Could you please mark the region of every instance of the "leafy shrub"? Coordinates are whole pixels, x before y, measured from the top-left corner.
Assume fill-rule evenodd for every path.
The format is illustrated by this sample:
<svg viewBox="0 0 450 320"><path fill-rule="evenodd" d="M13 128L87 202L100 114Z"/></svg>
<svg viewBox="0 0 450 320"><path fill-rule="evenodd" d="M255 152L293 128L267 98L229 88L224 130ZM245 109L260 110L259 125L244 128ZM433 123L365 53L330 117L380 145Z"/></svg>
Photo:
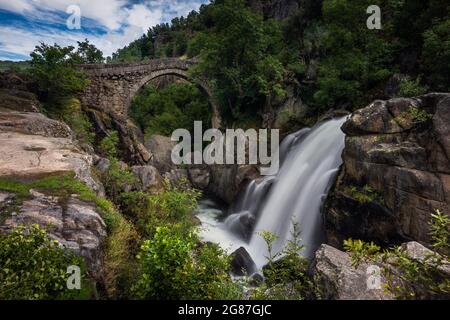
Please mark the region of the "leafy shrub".
<svg viewBox="0 0 450 320"><path fill-rule="evenodd" d="M65 100L67 101L62 105L62 109L61 113L62 115L61 119L72 129L75 134L77 139L82 143L91 145L94 141L95 135L92 124L89 120L86 114L81 110L81 104L79 100L75 98Z"/></svg>
<svg viewBox="0 0 450 320"><path fill-rule="evenodd" d="M397 299L448 299L450 296L450 280L446 274L441 269L442 266L447 265L449 260L448 251L450 240L450 233L449 228L450 224L449 217L437 210L432 216L430 224L430 234L432 241L432 246L443 254L441 255L433 252L424 256L424 259L416 259L410 256L403 246L398 246L381 252L379 247L371 243L365 243L360 240L354 240L350 239L344 242L344 247L350 254L353 266L357 267L362 260L380 262L384 262L383 274L386 279L386 289L395 295Z"/></svg>
<svg viewBox="0 0 450 320"><path fill-rule="evenodd" d="M427 112L426 111L413 106L410 106L409 111L408 109L408 114L412 117L414 121L421 122L427 121L431 119L432 119L433 115Z"/></svg>
<svg viewBox="0 0 450 320"><path fill-rule="evenodd" d="M450 256L450 220L449 216L443 213L439 210L436 210L434 214L432 214L432 220L430 228L430 234L433 246L433 248L447 256Z"/></svg>
<svg viewBox="0 0 450 320"><path fill-rule="evenodd" d="M401 81L397 95L399 97L412 97L419 96L427 92L427 88L422 86L421 87L420 81L421 83L421 78L419 77L414 80L410 78L406 78Z"/></svg>
<svg viewBox="0 0 450 320"><path fill-rule="evenodd" d="M72 265L79 266L83 270L82 275L85 281L86 277L83 259L74 255L73 253L60 247L57 241L51 239L44 230L37 225L33 225L28 227L20 226L13 230L11 234L0 234L0 299L24 299L28 300L47 299L76 298L89 298L89 291L75 291L67 289L67 280L69 276L67 272L67 268ZM83 283L82 288L88 289L90 286Z"/></svg>
<svg viewBox="0 0 450 320"><path fill-rule="evenodd" d="M141 234L148 236L153 236L156 226L175 224L182 226L185 230L189 230L194 224L194 217L192 214L197 205L197 201L202 193L194 189L175 187L172 186L166 181L164 189L157 194L150 195L143 192L129 192L121 194L118 201L123 212L133 220Z"/></svg>
<svg viewBox="0 0 450 320"><path fill-rule="evenodd" d="M228 299L239 298L239 290L235 288L228 273L229 267L229 262L224 252L214 245L208 245L198 246L198 238L194 231L186 233L178 224L170 227L165 226L156 228L154 236L149 240L144 241L138 256L140 271L140 276L133 290L137 298L142 299L173 300L182 299Z"/></svg>
<svg viewBox="0 0 450 320"><path fill-rule="evenodd" d="M117 131L112 131L108 133L108 134L100 143L99 147L99 151L106 157L111 158L116 158L117 156L118 151L119 137Z"/></svg>
<svg viewBox="0 0 450 320"><path fill-rule="evenodd" d="M381 248L372 242L368 243L358 240L349 239L345 240L343 245L345 250L351 254L352 264L355 268L365 259L370 258L380 253Z"/></svg>
<svg viewBox="0 0 450 320"><path fill-rule="evenodd" d="M305 247L301 244L299 224L294 223L291 238L286 244L283 251L273 254L273 243L277 240L277 236L267 231L262 232L261 235L265 241L267 246L269 255L267 258L268 262L266 267L264 267L264 273L265 279L263 285L253 291L252 299L289 300L296 300L313 299L320 295L307 272L309 263L307 259L300 254Z"/></svg>
<svg viewBox="0 0 450 320"><path fill-rule="evenodd" d="M56 44L52 46L42 43L31 53L31 66L29 70L30 74L37 84L40 96L45 103L45 107L48 113L61 115L61 107L67 99L73 97L84 89L88 82L86 75L74 68L74 47L70 46L66 47L61 47Z"/></svg>

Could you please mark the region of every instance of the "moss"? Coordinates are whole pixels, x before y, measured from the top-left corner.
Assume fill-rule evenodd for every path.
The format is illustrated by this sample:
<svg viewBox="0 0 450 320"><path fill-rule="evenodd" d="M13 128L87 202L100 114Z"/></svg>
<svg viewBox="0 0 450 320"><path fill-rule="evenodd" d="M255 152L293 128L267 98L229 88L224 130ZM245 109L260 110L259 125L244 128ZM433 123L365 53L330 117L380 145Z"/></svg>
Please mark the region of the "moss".
<svg viewBox="0 0 450 320"><path fill-rule="evenodd" d="M360 203L364 204L372 202L377 202L381 204L381 205L385 205L385 202L382 196L378 193L371 187L367 185L365 185L362 189L355 186L350 186L346 187L344 191L346 194Z"/></svg>

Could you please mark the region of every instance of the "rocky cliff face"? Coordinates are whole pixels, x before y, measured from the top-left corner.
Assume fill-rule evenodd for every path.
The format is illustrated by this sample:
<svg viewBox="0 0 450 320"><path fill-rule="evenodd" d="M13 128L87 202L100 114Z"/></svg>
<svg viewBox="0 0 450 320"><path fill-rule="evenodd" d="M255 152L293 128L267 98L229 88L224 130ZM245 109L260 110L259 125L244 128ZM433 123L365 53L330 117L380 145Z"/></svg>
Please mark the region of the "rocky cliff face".
<svg viewBox="0 0 450 320"><path fill-rule="evenodd" d="M69 127L63 123L49 119L40 113L18 112L0 112L0 178L24 182L28 182L51 176L55 176L71 172L75 173L77 179L82 181L100 196L104 195L104 187L92 173L91 168L94 162L94 156L83 151L77 144ZM58 241L61 245L74 251L86 259L88 269L93 280L101 280L102 258L102 247L106 234L106 225L94 205L80 200L77 195L69 195L67 199L31 189L30 194L26 199L19 195L9 192L0 191L0 232L9 232L18 225L27 224L38 224L47 229L49 235Z"/></svg>
<svg viewBox="0 0 450 320"><path fill-rule="evenodd" d="M325 211L325 221L329 243L338 247L342 245L342 240L350 237L390 244L407 239L416 240L425 244L429 243L428 227L432 213L437 209L449 214L450 208L450 94L431 93L417 98L402 98L385 101L377 101L353 114L342 128L346 135L346 146L343 154L344 166L333 191L329 197Z"/></svg>

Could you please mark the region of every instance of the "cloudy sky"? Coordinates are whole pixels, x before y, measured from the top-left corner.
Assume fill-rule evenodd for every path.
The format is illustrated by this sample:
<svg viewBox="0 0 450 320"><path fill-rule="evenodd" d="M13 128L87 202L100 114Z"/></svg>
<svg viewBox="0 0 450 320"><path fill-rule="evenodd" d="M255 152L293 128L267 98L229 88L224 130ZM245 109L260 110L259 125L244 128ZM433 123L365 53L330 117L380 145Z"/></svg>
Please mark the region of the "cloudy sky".
<svg viewBox="0 0 450 320"><path fill-rule="evenodd" d="M210 2L208 0L0 0L0 60L24 60L29 59L29 54L39 42L52 43L57 43L61 45L75 45L77 41L87 38L104 52L104 56L109 56L113 52L139 37L150 27L162 22L169 22L173 17L185 15L193 10L198 10L201 4ZM78 9L81 13L80 29L76 29L77 15Z"/></svg>

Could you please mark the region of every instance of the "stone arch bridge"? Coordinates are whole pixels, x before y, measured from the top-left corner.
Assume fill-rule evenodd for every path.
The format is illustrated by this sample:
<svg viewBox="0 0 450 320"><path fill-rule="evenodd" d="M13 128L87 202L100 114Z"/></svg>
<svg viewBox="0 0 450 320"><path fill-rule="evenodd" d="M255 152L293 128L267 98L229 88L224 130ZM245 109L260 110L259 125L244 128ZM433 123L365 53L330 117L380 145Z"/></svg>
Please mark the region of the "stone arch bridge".
<svg viewBox="0 0 450 320"><path fill-rule="evenodd" d="M175 76L195 83L199 88L207 97L212 109L212 128L220 128L220 118L217 105L214 101L209 87L206 82L200 83L194 82L189 78L188 71L189 67L195 64L196 60L185 60L173 58L167 58L165 59L155 59L145 62L117 64L101 64L81 65L77 66L83 71L89 75L90 83L82 95L83 105L89 108L103 112L117 119L127 119L129 107L133 98L142 87L150 81L163 76Z"/></svg>

